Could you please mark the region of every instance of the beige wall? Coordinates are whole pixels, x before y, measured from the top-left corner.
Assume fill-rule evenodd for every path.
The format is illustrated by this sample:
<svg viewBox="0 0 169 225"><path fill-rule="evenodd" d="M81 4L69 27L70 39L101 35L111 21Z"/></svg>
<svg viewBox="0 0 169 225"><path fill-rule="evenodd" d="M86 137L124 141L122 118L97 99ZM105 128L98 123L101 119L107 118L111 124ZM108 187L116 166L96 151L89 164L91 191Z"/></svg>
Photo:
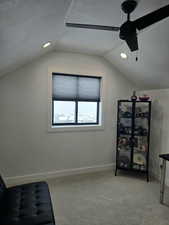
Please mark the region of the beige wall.
<svg viewBox="0 0 169 225"><path fill-rule="evenodd" d="M117 99L126 98L131 95L133 88L132 84L127 80L107 62L103 58L87 55L59 52L53 52L5 76L0 79L0 170L5 177L21 176L30 174L43 173L59 170L99 165L104 165L115 162L116 124L116 105ZM99 131L71 132L62 132L52 133L48 132L48 106L47 102L48 90L48 72L51 68L55 68L56 72L97 75L102 75L105 79L105 93L104 91L105 103L104 107L105 115L105 123L104 130Z"/></svg>
<svg viewBox="0 0 169 225"><path fill-rule="evenodd" d="M159 157L159 154L164 153L169 153L169 89L163 89L159 90L154 90L144 91L140 93L145 93L151 96L152 98L152 115L151 126L150 147L150 167L151 173L155 175L158 179L160 176L160 165L161 161ZM168 163L167 170L167 175L166 179L168 186L169 184L169 165Z"/></svg>

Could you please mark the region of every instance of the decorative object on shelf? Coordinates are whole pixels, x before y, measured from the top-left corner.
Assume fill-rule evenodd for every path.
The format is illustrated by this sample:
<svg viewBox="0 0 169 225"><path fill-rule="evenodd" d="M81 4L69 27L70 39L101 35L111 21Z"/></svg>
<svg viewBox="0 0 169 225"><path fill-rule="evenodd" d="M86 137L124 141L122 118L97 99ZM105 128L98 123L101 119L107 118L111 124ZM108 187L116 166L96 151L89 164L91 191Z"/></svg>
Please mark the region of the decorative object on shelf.
<svg viewBox="0 0 169 225"><path fill-rule="evenodd" d="M127 100L119 100L118 102L117 135L116 163L116 167L115 176L118 169L128 170L132 170L144 173L147 175L147 181L149 180L149 176L148 172L149 166L149 148L150 128L151 106L151 102L146 100L147 101Z"/></svg>
<svg viewBox="0 0 169 225"><path fill-rule="evenodd" d="M134 101L136 101L137 100L136 91L133 91L133 95L131 96L131 100Z"/></svg>
<svg viewBox="0 0 169 225"><path fill-rule="evenodd" d="M120 165L125 168L127 168L129 166L130 162L130 161L129 157L128 157L124 155L123 154L120 158Z"/></svg>
<svg viewBox="0 0 169 225"><path fill-rule="evenodd" d="M146 160L143 154L139 153L135 153L133 158L133 162L136 164L143 166L146 164Z"/></svg>
<svg viewBox="0 0 169 225"><path fill-rule="evenodd" d="M139 96L139 100L142 101L148 101L150 98L151 97L145 94L143 96Z"/></svg>

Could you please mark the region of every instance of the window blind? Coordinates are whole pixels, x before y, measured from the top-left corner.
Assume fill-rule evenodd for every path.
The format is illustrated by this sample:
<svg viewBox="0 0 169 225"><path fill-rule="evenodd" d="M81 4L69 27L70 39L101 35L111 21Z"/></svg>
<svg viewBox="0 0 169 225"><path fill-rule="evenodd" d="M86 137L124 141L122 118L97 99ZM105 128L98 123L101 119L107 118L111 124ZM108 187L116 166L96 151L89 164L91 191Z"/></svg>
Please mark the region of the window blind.
<svg viewBox="0 0 169 225"><path fill-rule="evenodd" d="M100 101L100 83L101 77L95 77L83 76L77 75L53 74L52 78L53 92L53 100L76 101Z"/></svg>

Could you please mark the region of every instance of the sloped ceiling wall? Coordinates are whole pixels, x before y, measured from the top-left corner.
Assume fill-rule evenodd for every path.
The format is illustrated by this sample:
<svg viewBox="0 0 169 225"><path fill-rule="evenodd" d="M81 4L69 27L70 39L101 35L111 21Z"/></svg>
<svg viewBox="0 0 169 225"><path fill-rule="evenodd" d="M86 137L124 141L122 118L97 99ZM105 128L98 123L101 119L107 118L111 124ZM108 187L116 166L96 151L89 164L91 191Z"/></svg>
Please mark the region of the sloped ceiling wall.
<svg viewBox="0 0 169 225"><path fill-rule="evenodd" d="M138 53L139 59L137 63L135 61L135 54L131 54L126 46L118 37L118 33L102 31L97 31L81 29L66 28L64 24L65 18L70 22L75 22L119 26L125 21L126 17L122 12L120 8L122 0L74 0L70 9L71 0L17 0L0 0L0 7L0 73L1 75L14 70L16 68L30 61L35 59L49 51L56 49L66 51L81 52L89 54L94 54L102 56L109 61L122 73L139 87L146 89L159 88L165 88L169 87L169 66L168 62L169 54L169 17L139 34L139 40L140 50ZM140 0L137 8L132 15L132 19L137 18L163 6L169 4L168 0ZM47 41L52 41L52 46L45 50L40 47ZM126 52L129 58L125 61L120 58L120 52Z"/></svg>
<svg viewBox="0 0 169 225"><path fill-rule="evenodd" d="M132 80L138 85L144 89L151 89L168 88L169 86L169 27L169 19L167 19L151 27L150 29L139 34L139 43L140 49L138 52L138 61L136 62L136 54L129 51L127 46L124 44L110 52L105 54L105 58L111 62L114 65L124 74L128 77L128 79ZM121 52L126 52L128 56L128 60L120 60L119 56Z"/></svg>

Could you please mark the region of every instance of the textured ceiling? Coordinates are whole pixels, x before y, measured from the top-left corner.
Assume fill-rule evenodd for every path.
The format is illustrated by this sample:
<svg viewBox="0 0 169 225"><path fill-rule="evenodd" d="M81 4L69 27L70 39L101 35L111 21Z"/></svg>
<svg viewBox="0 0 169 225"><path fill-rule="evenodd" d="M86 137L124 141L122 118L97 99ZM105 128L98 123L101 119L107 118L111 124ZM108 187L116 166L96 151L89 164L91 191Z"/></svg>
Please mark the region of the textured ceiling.
<svg viewBox="0 0 169 225"><path fill-rule="evenodd" d="M97 54L103 56L113 64L114 66L139 87L148 88L165 88L169 87L169 18L162 21L152 26L139 34L139 40L140 50L138 54L140 59L135 63L135 54L131 54L128 50L127 46L118 38L118 33L114 32L67 28L64 25L65 16L67 21L71 22L119 26L126 20L126 16L122 12L120 8L121 0L74 0L70 8L71 0L0 0L0 47L1 51L0 56L0 75L8 72L53 49L57 49L67 51L73 51L84 52L90 54ZM140 0L137 8L133 14L132 19L142 16L165 5L169 4L169 0ZM47 49L43 50L40 46L47 41L52 41L52 45ZM121 51L128 53L128 59L125 61L119 57Z"/></svg>

